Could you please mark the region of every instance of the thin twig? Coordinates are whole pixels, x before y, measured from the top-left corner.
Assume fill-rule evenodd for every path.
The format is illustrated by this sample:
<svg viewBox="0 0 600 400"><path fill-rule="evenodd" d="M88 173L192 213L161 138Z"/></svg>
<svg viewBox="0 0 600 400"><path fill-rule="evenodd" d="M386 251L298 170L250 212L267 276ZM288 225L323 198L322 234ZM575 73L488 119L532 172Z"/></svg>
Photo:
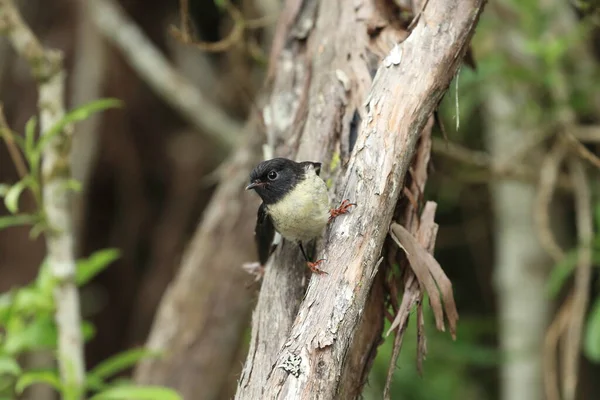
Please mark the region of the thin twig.
<svg viewBox="0 0 600 400"><path fill-rule="evenodd" d="M191 36L189 29L189 24L183 25L183 31L175 27L170 27L171 34L179 40L188 45L194 46L200 50L207 52L223 52L229 50L235 45L240 43L245 29L245 22L243 14L232 4L229 1L225 0L223 6L233 21L233 26L231 30L224 39L214 42L206 42L194 40ZM189 20L189 17L184 17L188 14L187 7L187 2L184 0L181 4L182 9L181 10L182 18Z"/></svg>
<svg viewBox="0 0 600 400"><path fill-rule="evenodd" d="M492 162L490 155L486 152L469 149L456 143L437 138L432 138L432 150L437 154L442 155L460 162L483 168L491 168Z"/></svg>
<svg viewBox="0 0 600 400"><path fill-rule="evenodd" d="M475 182L486 182L490 179L497 178L516 179L525 182L538 183L540 172L524 164L514 163L510 165L493 163L489 154L483 151L473 150L467 148L459 144L437 138L433 138L433 145L432 149L435 154L475 167L483 169L479 175L475 174L470 174L466 176L461 176L463 180ZM569 177L564 174L559 174L556 184L560 189L571 190L572 188Z"/></svg>
<svg viewBox="0 0 600 400"><path fill-rule="evenodd" d="M557 361L559 341L568 326L569 319L573 303L571 294L561 306L554 319L548 328L544 340L544 385L547 400L560 400L560 390L558 384L559 380L558 375L558 365Z"/></svg>
<svg viewBox="0 0 600 400"><path fill-rule="evenodd" d="M420 19L429 1L430 0L424 0L419 10L415 16L412 20L407 28L408 33L412 32L414 28ZM458 77L458 72L457 75Z"/></svg>
<svg viewBox="0 0 600 400"><path fill-rule="evenodd" d="M177 71L173 67L154 45L145 36L135 23L114 0L95 0L83 2L89 9L93 21L103 36L119 49L131 65L159 95L186 119L191 124L223 148L228 149L234 146L243 126L230 117L195 88L193 84Z"/></svg>
<svg viewBox="0 0 600 400"><path fill-rule="evenodd" d="M58 360L62 383L66 390L81 393L84 384L85 370L81 324L79 294L75 282L76 265L74 256L72 226L68 188L69 168L64 167L69 164L70 140L69 136L70 130L65 130L62 135L54 138L43 151L42 168L43 200L42 205L50 230L46 233L47 261L56 284L54 294L56 310L55 316L58 333ZM12 0L0 0L0 31L6 34L15 50L29 65L38 84L39 93L38 102L41 135L45 135L52 127L64 117L64 100L65 78L61 53L44 49L29 27L25 24Z"/></svg>
<svg viewBox="0 0 600 400"><path fill-rule="evenodd" d="M252 20L246 20L241 11L228 0L223 0L223 7L233 21L233 27L226 37L216 42L206 42L195 39L191 31L189 13L189 0L180 0L180 20L181 28L171 27L170 31L172 35L183 43L197 48L206 52L224 52L230 49L237 44L242 43L243 34L245 30L257 29L261 28L270 23L274 23L274 16L268 16L262 17Z"/></svg>
<svg viewBox="0 0 600 400"><path fill-rule="evenodd" d="M553 196L560 167L565 156L567 149L564 142L559 138L552 148L546 155L542 163L539 183L535 201L534 220L539 239L542 246L555 261L563 260L564 252L555 239L550 225L549 214L549 209Z"/></svg>
<svg viewBox="0 0 600 400"><path fill-rule="evenodd" d="M508 169L512 165L519 163L530 154L532 150L536 148L553 134L553 130L548 127L543 127L540 129L532 132L524 137L521 142L513 151L502 156L502 161L498 163L498 168L503 169Z"/></svg>
<svg viewBox="0 0 600 400"><path fill-rule="evenodd" d="M189 39L190 31L191 31L190 27L189 8L189 0L180 0L180 25L182 28L182 38L186 43Z"/></svg>
<svg viewBox="0 0 600 400"><path fill-rule="evenodd" d="M591 142L600 143L600 126L596 125L581 125L573 128L573 135L579 140L583 142Z"/></svg>
<svg viewBox="0 0 600 400"><path fill-rule="evenodd" d="M260 29L277 22L277 16L275 15L267 15L253 19L250 19L245 21L245 28L249 30Z"/></svg>
<svg viewBox="0 0 600 400"><path fill-rule="evenodd" d="M543 126L531 134L524 137L520 145L515 148L513 152L503 156L503 160L498 167L503 168L508 168L526 158L527 154L541 143L553 135L556 127L552 124ZM596 125L589 126L581 125L576 125L573 111L568 108L562 107L559 114L562 126L568 126L570 131L572 131L575 139L586 142L600 142L600 127ZM565 103L564 95L557 88L553 94L557 103Z"/></svg>
<svg viewBox="0 0 600 400"><path fill-rule="evenodd" d="M405 283L403 298L398 313L395 318L403 321L394 330L395 335L394 339L392 355L391 355L384 388L383 398L386 400L391 400L391 384L396 367L396 363L399 357L405 330L408 325L408 321L410 312L417 303L420 296L419 284L414 276L409 277Z"/></svg>
<svg viewBox="0 0 600 400"><path fill-rule="evenodd" d="M574 400L576 392L582 331L589 301L589 296L592 272L593 215L592 211L591 192L587 176L581 160L573 157L569 161L569 169L574 183L575 195L575 204L578 239L579 245L577 267L575 274L573 305L566 338L565 359L565 375L563 379L563 399L568 400Z"/></svg>
<svg viewBox="0 0 600 400"><path fill-rule="evenodd" d="M0 104L0 135L4 140L6 144L9 154L14 164L18 174L21 179L22 179L27 175L28 171L23 156L15 143L14 138L15 133L9 127L4 114L2 104Z"/></svg>
<svg viewBox="0 0 600 400"><path fill-rule="evenodd" d="M600 169L600 159L595 154L590 151L571 133L565 133L565 136L569 144L571 144L574 151L583 159L587 161L591 164Z"/></svg>

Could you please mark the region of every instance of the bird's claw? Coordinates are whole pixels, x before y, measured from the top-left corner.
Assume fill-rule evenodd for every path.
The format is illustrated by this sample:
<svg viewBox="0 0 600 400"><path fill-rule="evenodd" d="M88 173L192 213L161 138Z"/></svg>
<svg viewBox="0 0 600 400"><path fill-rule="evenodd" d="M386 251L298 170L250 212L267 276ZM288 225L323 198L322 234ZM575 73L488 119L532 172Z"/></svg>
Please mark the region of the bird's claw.
<svg viewBox="0 0 600 400"><path fill-rule="evenodd" d="M338 216L347 213L349 208L352 206L356 206L358 204L354 203L350 203L347 199L342 201L341 205L337 208L333 209L330 210L330 214L329 221L330 222Z"/></svg>
<svg viewBox="0 0 600 400"><path fill-rule="evenodd" d="M327 272L320 269L317 267L326 259L321 259L314 262L307 261L306 263L308 268L314 273L321 275L326 274L324 275L328 275L328 273Z"/></svg>

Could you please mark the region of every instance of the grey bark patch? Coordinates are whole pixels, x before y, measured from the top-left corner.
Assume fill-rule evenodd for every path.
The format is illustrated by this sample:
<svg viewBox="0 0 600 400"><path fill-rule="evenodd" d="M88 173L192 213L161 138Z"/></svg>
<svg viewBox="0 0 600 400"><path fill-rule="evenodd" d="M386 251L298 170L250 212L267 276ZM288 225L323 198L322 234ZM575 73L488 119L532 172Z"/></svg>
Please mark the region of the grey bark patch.
<svg viewBox="0 0 600 400"><path fill-rule="evenodd" d="M290 353L288 356L279 367L287 372L297 378L300 376L301 370L300 366L302 361L300 356Z"/></svg>

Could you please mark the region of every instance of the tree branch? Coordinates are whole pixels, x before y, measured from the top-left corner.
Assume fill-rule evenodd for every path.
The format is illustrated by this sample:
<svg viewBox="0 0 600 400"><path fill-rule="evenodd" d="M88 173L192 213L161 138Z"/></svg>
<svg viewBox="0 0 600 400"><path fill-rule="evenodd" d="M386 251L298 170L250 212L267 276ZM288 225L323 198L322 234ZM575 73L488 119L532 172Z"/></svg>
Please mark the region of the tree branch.
<svg viewBox="0 0 600 400"><path fill-rule="evenodd" d="M8 125L6 118L3 111L3 106L4 105L0 104L0 137L2 137L7 147L10 156L14 164L18 174L19 178L24 178L28 172L25 161L17 145L14 140L14 134Z"/></svg>
<svg viewBox="0 0 600 400"><path fill-rule="evenodd" d="M127 16L121 7L112 0L85 1L85 6L89 8L91 18L103 35L114 45L119 48L132 67L139 73L155 92L163 98L191 124L217 144L223 149L229 149L235 144L241 130L241 125L226 114L195 88L193 84L175 70L160 52L144 35L140 29L131 18Z"/></svg>
<svg viewBox="0 0 600 400"><path fill-rule="evenodd" d="M511 163L497 163L493 162L489 154L483 151L472 150L455 143L446 141L439 138L433 138L433 144L432 151L436 154L468 165L477 168L483 169L487 174L482 176L486 182L490 179L518 180L529 183L533 183L539 180L540 171L524 163L515 162ZM559 174L556 184L558 188L565 190L572 190L572 185L569 178L566 174ZM468 175L472 181L474 176Z"/></svg>
<svg viewBox="0 0 600 400"><path fill-rule="evenodd" d="M571 312L566 335L563 384L563 399L568 400L575 399L577 387L582 333L590 297L590 289L592 277L592 244L594 235L593 228L592 194L585 169L581 160L572 156L569 160L569 169L572 176L574 185L576 218L577 222L578 248L577 268L575 273L574 291Z"/></svg>
<svg viewBox="0 0 600 400"><path fill-rule="evenodd" d="M281 247L268 265L254 318L250 352L238 388L236 399L286 398L290 399L335 398L337 393L351 393L348 387L357 385L356 376L342 374L357 327L360 322L377 269L377 263L419 134L457 70L481 11L483 1L451 1L431 0L409 38L392 50L378 71L366 102L366 110L359 107L359 113L364 116L347 169L340 179L335 180L344 197L357 202L358 206L350 214L335 220L325 236L326 247L315 257L328 259L325 267L329 275L312 277L306 293L289 331L282 332L284 340L277 338L276 343L265 343L264 337L273 338L272 330L280 330L271 320L287 328L290 315L278 315L282 307L274 304L288 299L287 287L274 280L282 275L291 275L293 257L283 259ZM322 47L346 45L341 38L351 31L350 40L362 45L356 12L368 14L370 3L364 3L357 9L354 4L338 3L339 10L331 10L325 1L319 5L319 17L332 12L348 20L334 21L336 42L322 43ZM320 155L314 150L308 152L307 147L321 147L324 138L308 128L314 111L310 108L297 159ZM350 76L348 68L369 69L360 61L354 61L353 54L344 54L352 63L337 76ZM314 91L315 98L308 98L310 106L318 109L320 92ZM343 87L352 88L356 80L340 79ZM316 23L317 29L325 22L319 18ZM325 79L323 75L313 79Z"/></svg>
<svg viewBox="0 0 600 400"><path fill-rule="evenodd" d="M567 152L567 147L563 140L559 137L557 141L549 152L545 155L542 163L537 193L536 194L534 214L534 222L540 243L552 258L556 263L564 258L564 251L554 236L551 226L549 210L554 193L558 174Z"/></svg>
<svg viewBox="0 0 600 400"><path fill-rule="evenodd" d="M47 260L51 273L56 280L55 297L56 312L55 316L58 330L58 361L63 385L78 392L84 387L85 368L81 327L79 294L75 282L76 265L74 256L72 226L68 188L68 181L70 177L69 160L71 136L69 131L65 130L60 136L55 137L43 151L42 170L43 198L42 206L49 228L46 233ZM27 61L38 84L39 92L38 102L41 136L64 117L64 105L65 75L61 53L53 50L45 50L32 32L22 19L12 0L0 0L0 32L7 35L16 52Z"/></svg>

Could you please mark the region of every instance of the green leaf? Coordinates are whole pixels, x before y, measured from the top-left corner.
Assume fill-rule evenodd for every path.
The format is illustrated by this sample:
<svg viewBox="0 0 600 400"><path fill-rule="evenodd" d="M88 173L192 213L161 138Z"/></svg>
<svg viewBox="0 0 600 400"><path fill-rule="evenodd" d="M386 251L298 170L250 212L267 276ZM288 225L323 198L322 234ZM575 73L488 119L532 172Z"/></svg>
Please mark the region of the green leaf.
<svg viewBox="0 0 600 400"><path fill-rule="evenodd" d="M92 323L87 321L83 321L81 326L83 339L87 342L87 341L91 340L95 336L96 330L95 326Z"/></svg>
<svg viewBox="0 0 600 400"><path fill-rule="evenodd" d="M99 392L104 390L108 387L105 383L100 380L93 377L87 376L85 386L87 390L90 390L95 392Z"/></svg>
<svg viewBox="0 0 600 400"><path fill-rule="evenodd" d="M214 4L220 9L225 9L226 5L226 0L214 0Z"/></svg>
<svg viewBox="0 0 600 400"><path fill-rule="evenodd" d="M184 400L177 392L172 389L158 386L120 386L111 388L92 397L90 400Z"/></svg>
<svg viewBox="0 0 600 400"><path fill-rule="evenodd" d="M76 281L78 285L84 285L107 267L114 261L120 257L120 252L116 249L104 249L94 253L86 259L80 259L77 263Z"/></svg>
<svg viewBox="0 0 600 400"><path fill-rule="evenodd" d="M11 315L14 302L14 289L0 294L0 326L4 326L8 324L9 319Z"/></svg>
<svg viewBox="0 0 600 400"><path fill-rule="evenodd" d="M7 356L0 356L0 375L10 375L17 376L21 374L22 372L21 368L18 363L14 358Z"/></svg>
<svg viewBox="0 0 600 400"><path fill-rule="evenodd" d="M35 224L34 224L29 233L29 238L32 240L36 240L40 234L44 232L48 227L46 221L42 220Z"/></svg>
<svg viewBox="0 0 600 400"><path fill-rule="evenodd" d="M132 349L113 356L102 362L87 374L88 376L102 381L109 377L135 365L139 361L144 358L151 357L156 357L160 355L160 353L145 349Z"/></svg>
<svg viewBox="0 0 600 400"><path fill-rule="evenodd" d="M21 394L26 388L34 384L43 383L51 386L58 391L62 390L60 380L55 370L32 370L24 373L17 381L15 386L15 390L17 394Z"/></svg>
<svg viewBox="0 0 600 400"><path fill-rule="evenodd" d="M75 179L69 179L64 182L65 188L66 189L68 189L73 190L73 191L78 193L82 191L82 183Z"/></svg>
<svg viewBox="0 0 600 400"><path fill-rule="evenodd" d="M45 313L47 314L38 315L28 323L24 323L21 318L11 318L11 322L8 327L6 337L3 346L5 351L9 354L17 354L25 351L44 350L48 350L55 349L57 344L57 332L52 313Z"/></svg>
<svg viewBox="0 0 600 400"><path fill-rule="evenodd" d="M37 118L33 115L27 122L25 126L25 136L24 149L25 155L29 158L29 154L33 154L34 150L35 138L37 122Z"/></svg>
<svg viewBox="0 0 600 400"><path fill-rule="evenodd" d="M566 281L571 275L573 272L577 263L578 256L576 248L566 253L564 258L555 265L550 274L546 287L547 292L553 297L558 294Z"/></svg>
<svg viewBox="0 0 600 400"><path fill-rule="evenodd" d="M53 295L53 291L55 287L56 279L53 275L48 262L47 255L42 261L38 271L38 274L35 281L35 286L39 292L44 294L50 297Z"/></svg>
<svg viewBox="0 0 600 400"><path fill-rule="evenodd" d="M95 113L111 108L121 107L123 104L121 100L109 98L94 101L77 108L69 112L58 122L44 133L39 140L34 153L39 155L56 136L63 132L65 127L73 123L87 119L90 116Z"/></svg>
<svg viewBox="0 0 600 400"><path fill-rule="evenodd" d="M585 330L583 347L585 355L591 360L597 363L600 362L600 296L595 301L592 307L587 321L587 325Z"/></svg>
<svg viewBox="0 0 600 400"><path fill-rule="evenodd" d="M32 224L38 220L37 216L33 215L25 214L19 215L0 216L0 229L4 229L10 227L23 225Z"/></svg>
<svg viewBox="0 0 600 400"><path fill-rule="evenodd" d="M25 287L18 290L15 296L14 303L15 311L27 314L35 314L41 312L46 312L50 313L54 311L53 300L50 293L45 293L39 290L35 287Z"/></svg>
<svg viewBox="0 0 600 400"><path fill-rule="evenodd" d="M0 183L0 197L5 197L9 190L10 190L11 186L11 185L6 184L2 183Z"/></svg>
<svg viewBox="0 0 600 400"><path fill-rule="evenodd" d="M11 139L17 144L19 148L23 149L24 147L24 141L22 136L17 134L15 134L11 136Z"/></svg>
<svg viewBox="0 0 600 400"><path fill-rule="evenodd" d="M4 202L8 211L12 214L18 213L18 205L20 196L24 189L26 189L29 183L29 179L24 178L12 186L7 192L4 197Z"/></svg>

